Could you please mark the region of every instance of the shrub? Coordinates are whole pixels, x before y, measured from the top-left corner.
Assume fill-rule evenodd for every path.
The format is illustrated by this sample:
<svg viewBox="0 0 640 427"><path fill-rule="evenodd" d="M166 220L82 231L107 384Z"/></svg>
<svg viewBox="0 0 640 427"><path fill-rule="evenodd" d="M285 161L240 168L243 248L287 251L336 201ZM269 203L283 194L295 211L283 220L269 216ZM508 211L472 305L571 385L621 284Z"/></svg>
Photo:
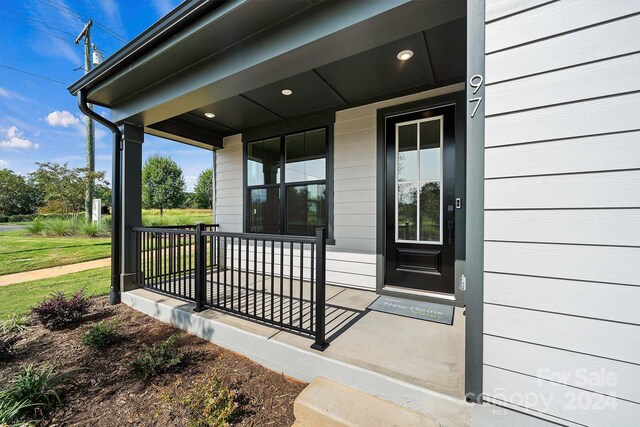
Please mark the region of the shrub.
<svg viewBox="0 0 640 427"><path fill-rule="evenodd" d="M78 321L89 312L91 302L84 294L84 290L81 290L68 299L62 292L55 293L48 299L46 299L37 306L32 309L32 313L40 323L41 323L48 329L52 330L61 328L67 325Z"/></svg>
<svg viewBox="0 0 640 427"><path fill-rule="evenodd" d="M101 321L91 327L89 331L82 336L81 341L84 345L97 349L102 349L118 341L121 337L117 330L118 324L115 322L108 323Z"/></svg>
<svg viewBox="0 0 640 427"><path fill-rule="evenodd" d="M187 411L190 419L190 426L194 427L223 426L228 426L235 418L239 406L236 401L237 395L236 391L226 386L220 381L219 381L215 373L196 384L192 390L181 400L181 403Z"/></svg>
<svg viewBox="0 0 640 427"><path fill-rule="evenodd" d="M45 222L45 232L47 235L58 236L70 236L74 234L75 230L70 221L61 219L54 219Z"/></svg>
<svg viewBox="0 0 640 427"><path fill-rule="evenodd" d="M13 348L16 343L22 338L18 335L10 337L4 336L0 336L0 360L8 359L13 356Z"/></svg>
<svg viewBox="0 0 640 427"><path fill-rule="evenodd" d="M13 313L9 318L5 320L0 323L0 332L3 334L10 334L23 332L27 328L28 320L26 316L20 315Z"/></svg>
<svg viewBox="0 0 640 427"><path fill-rule="evenodd" d="M45 228L45 224L41 219L37 218L27 226L27 232L30 234L34 235L38 235L44 232Z"/></svg>
<svg viewBox="0 0 640 427"><path fill-rule="evenodd" d="M4 215L0 215L0 223L4 223L9 222L9 216Z"/></svg>
<svg viewBox="0 0 640 427"><path fill-rule="evenodd" d="M179 365L184 360L184 353L177 349L177 345L180 339L180 334L175 334L157 344L150 346L145 344L136 356L131 364L131 368L134 375L143 379L147 379L157 374L167 371L173 367Z"/></svg>
<svg viewBox="0 0 640 427"><path fill-rule="evenodd" d="M54 365L46 365L41 367L26 366L8 381L8 387L0 392L0 413L5 412L8 419L0 419L0 423L15 423L19 421L24 421L24 417L31 417L53 407L61 401L59 394L56 388L60 385L69 382L70 377L76 371L70 371L58 373Z"/></svg>
<svg viewBox="0 0 640 427"><path fill-rule="evenodd" d="M103 225L91 222L85 222L81 224L80 229L81 233L89 237L98 237L105 236L106 234L105 230Z"/></svg>

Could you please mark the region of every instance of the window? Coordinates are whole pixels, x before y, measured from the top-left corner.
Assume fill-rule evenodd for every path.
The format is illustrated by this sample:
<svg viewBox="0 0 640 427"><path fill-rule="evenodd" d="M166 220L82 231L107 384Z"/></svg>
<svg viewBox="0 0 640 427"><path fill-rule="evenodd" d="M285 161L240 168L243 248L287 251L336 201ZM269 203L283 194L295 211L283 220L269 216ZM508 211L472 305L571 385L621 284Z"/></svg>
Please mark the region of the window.
<svg viewBox="0 0 640 427"><path fill-rule="evenodd" d="M246 144L247 201L247 231L251 233L269 233L299 235L315 235L316 227L326 227L328 212L326 179L327 175L327 128L321 128L253 142Z"/></svg>

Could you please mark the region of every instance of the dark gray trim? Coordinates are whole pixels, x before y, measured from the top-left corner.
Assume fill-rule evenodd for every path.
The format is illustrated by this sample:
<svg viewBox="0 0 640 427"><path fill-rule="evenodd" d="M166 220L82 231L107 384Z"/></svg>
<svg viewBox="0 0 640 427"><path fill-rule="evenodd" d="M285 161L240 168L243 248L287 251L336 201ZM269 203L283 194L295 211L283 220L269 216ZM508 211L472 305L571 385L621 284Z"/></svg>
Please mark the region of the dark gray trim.
<svg viewBox="0 0 640 427"><path fill-rule="evenodd" d="M315 114L311 116L277 123L270 125L257 127L246 129L242 131L242 139L243 143L274 137L279 137L283 135L308 130L314 128L324 127L329 125L333 126L335 122L335 110L320 114Z"/></svg>
<svg viewBox="0 0 640 427"><path fill-rule="evenodd" d="M190 140L199 142L203 144L209 145L215 148L223 148L223 138L208 129L186 121L176 118L157 123L149 126L149 128Z"/></svg>
<svg viewBox="0 0 640 427"><path fill-rule="evenodd" d="M456 284L454 299L441 298L431 295L425 295L418 292L400 292L384 286L385 282L385 244L386 216L385 211L386 201L385 182L386 184L385 135L386 118L393 116L450 105L456 105L456 134L455 138L456 150L455 195L463 200L462 209L456 209L455 258L455 276L456 283L464 272L465 251L458 248L465 247L465 209L466 188L464 179L466 171L464 151L465 151L465 108L466 102L463 91L453 93L402 104L378 110L377 115L377 166L376 189L377 193L376 212L377 221L376 234L376 290L378 294L436 302L447 305L464 306L465 295Z"/></svg>
<svg viewBox="0 0 640 427"><path fill-rule="evenodd" d="M81 89L88 91L115 74L138 59L143 55L174 36L207 14L220 7L227 2L219 0L215 1L187 0L177 7L123 47L98 66L68 87L69 92L74 95Z"/></svg>
<svg viewBox="0 0 640 427"><path fill-rule="evenodd" d="M467 187L468 193L466 202L467 208L466 262L465 267L466 284L465 369L465 392L467 401L471 402L482 403L483 377L483 298L484 254L484 164L485 91L483 85L475 95L473 89L468 83L472 76L481 75L484 79L485 67L485 1L467 0L467 99L483 97L474 118L470 118L476 103L467 102Z"/></svg>

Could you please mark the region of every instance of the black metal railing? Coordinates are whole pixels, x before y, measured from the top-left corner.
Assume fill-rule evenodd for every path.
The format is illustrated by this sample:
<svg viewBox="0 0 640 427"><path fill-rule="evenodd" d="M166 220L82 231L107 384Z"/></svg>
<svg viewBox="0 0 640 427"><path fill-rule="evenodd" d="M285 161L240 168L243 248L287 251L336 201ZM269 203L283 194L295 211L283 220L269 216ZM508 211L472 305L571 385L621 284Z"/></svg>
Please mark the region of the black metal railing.
<svg viewBox="0 0 640 427"><path fill-rule="evenodd" d="M325 339L325 289L326 229L318 228L315 237L254 234L219 232L216 225L199 224L191 228L163 227L135 227L137 247L137 279L145 288L195 302L197 312L210 308L226 311L257 321L315 337L312 348L322 350L327 346Z"/></svg>

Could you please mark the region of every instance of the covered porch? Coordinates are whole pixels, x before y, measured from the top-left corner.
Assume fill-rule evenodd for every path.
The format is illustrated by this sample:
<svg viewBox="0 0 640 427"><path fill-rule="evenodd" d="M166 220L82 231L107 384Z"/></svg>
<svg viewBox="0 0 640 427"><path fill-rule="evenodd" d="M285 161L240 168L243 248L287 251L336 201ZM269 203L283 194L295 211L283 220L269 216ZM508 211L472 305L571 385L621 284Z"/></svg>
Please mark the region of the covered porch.
<svg viewBox="0 0 640 427"><path fill-rule="evenodd" d="M196 2L186 2L132 43L132 48L94 80L79 81L89 102L109 107L122 135L121 150L115 155L122 160L120 200L122 204L119 278L122 301L148 314L241 353L266 366L304 381L323 376L459 426L467 423L464 397L479 394L479 347L467 347L470 318L478 321L478 311L468 309L460 282L465 266L465 202L465 174L466 1L274 2L231 1L200 9ZM214 224L180 228L141 227L140 208L141 147L146 133L201 147L211 152L214 174ZM442 161L432 161L433 218L424 239L439 248L415 251L391 246L417 232L416 220L400 220L395 199L398 150L386 138L387 119L409 114L421 115L404 121L417 130L423 122L443 123L445 115L435 109L446 109L447 136L443 130L429 143L416 142L408 151L431 150ZM440 324L368 309L381 294L452 306L453 324ZM390 267L414 276L398 275L397 284L387 280ZM438 280L432 288L415 282L416 275ZM413 207L424 183L416 178ZM405 237L389 237L398 228Z"/></svg>

